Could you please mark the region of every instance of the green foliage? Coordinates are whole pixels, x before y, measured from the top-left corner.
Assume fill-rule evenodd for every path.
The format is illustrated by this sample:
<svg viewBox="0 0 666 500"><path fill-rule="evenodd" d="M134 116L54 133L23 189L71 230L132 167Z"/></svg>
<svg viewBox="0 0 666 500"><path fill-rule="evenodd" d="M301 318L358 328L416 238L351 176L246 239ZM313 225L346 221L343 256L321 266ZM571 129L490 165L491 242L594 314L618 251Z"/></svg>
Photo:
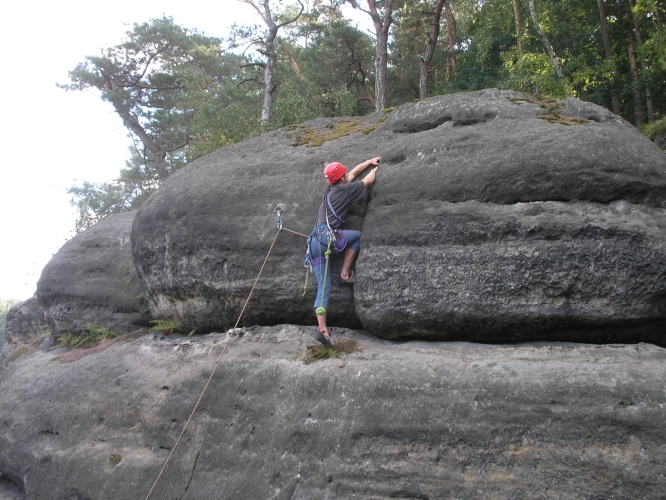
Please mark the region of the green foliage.
<svg viewBox="0 0 666 500"><path fill-rule="evenodd" d="M642 133L648 137L652 142L659 136L666 135L666 116L652 123L645 125L640 129Z"/></svg>
<svg viewBox="0 0 666 500"><path fill-rule="evenodd" d="M175 331L179 331L181 324L179 320L175 319L168 320L160 319L150 321L150 324L153 325L150 329L152 331L159 331L164 333L169 334Z"/></svg>
<svg viewBox="0 0 666 500"><path fill-rule="evenodd" d="M80 210L76 229L84 229L98 220L114 213L136 208L172 173L193 159L216 148L244 137L245 131L239 134L229 133L230 126L219 127L221 119L230 124L229 116L213 118L214 108L219 109L234 99L228 94L238 76L229 71L229 65L237 70L238 56L222 57L218 39L204 36L176 25L171 18L162 18L135 25L121 44L104 50L101 56L89 56L70 73L71 84L59 85L66 90L96 89L103 100L110 103L127 128L132 140L129 159L116 180L110 183L96 184L87 183L70 188L69 193L73 195L72 203Z"/></svg>
<svg viewBox="0 0 666 500"><path fill-rule="evenodd" d="M57 339L58 343L56 347L86 348L94 346L102 340L116 338L118 334L106 328L91 323L87 323L85 331L79 334L66 333Z"/></svg>
<svg viewBox="0 0 666 500"><path fill-rule="evenodd" d="M351 25L346 20L336 19L328 24L319 26L319 30L310 34L309 44L298 53L299 62L304 76L317 90L311 95L326 95L326 101L321 108L320 116L350 116L354 114L365 114L369 108L374 109L368 102L374 76L374 50L372 38Z"/></svg>
<svg viewBox="0 0 666 500"><path fill-rule="evenodd" d="M173 332L184 333L181 327L182 325L180 320L175 318L169 320L161 319L153 320L149 322L152 326L149 330L160 332L166 335L173 333ZM195 334L196 330L192 330L187 334L189 338Z"/></svg>
<svg viewBox="0 0 666 500"><path fill-rule="evenodd" d="M568 92L567 82L563 81L557 77L552 64L547 54L530 53L516 54L515 50L505 52L503 56L505 60L505 66L507 73L505 87L537 96L558 97L563 98L567 96Z"/></svg>

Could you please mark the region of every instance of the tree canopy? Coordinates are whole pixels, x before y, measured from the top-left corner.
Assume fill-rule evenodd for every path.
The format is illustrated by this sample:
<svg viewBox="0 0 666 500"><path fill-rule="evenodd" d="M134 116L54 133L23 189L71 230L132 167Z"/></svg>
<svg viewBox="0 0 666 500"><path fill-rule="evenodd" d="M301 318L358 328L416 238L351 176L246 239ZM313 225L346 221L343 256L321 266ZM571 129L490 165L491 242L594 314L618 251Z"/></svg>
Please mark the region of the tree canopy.
<svg viewBox="0 0 666 500"><path fill-rule="evenodd" d="M80 215L77 226L80 230L111 214L138 207L166 177L190 161L219 148L266 131L321 116L360 115L427 96L493 87L519 90L542 98L574 96L612 109L637 126L664 118L666 96L658 90L666 75L665 0L346 0L369 15L376 32L364 32L343 16L340 7L344 0L239 0L262 13L263 25L234 27L222 40L176 25L171 18L154 19L133 26L122 42L86 59L70 72L70 83L60 86L68 90L94 89L117 113L130 134L130 155L116 180L102 184L84 183L69 189Z"/></svg>

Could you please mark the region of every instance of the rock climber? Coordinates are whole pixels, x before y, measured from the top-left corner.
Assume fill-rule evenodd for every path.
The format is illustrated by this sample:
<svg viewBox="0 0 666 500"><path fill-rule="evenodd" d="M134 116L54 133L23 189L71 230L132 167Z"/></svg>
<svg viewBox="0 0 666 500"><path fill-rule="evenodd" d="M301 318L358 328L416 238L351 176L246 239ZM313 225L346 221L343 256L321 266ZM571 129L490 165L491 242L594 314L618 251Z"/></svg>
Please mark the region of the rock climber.
<svg viewBox="0 0 666 500"><path fill-rule="evenodd" d="M331 270L327 252L344 253L342 269L339 278L341 283L353 285L354 277L351 271L352 264L360 249L361 231L342 229L351 204L362 200L365 195L365 188L374 182L381 157L375 157L358 165L348 172L342 163L334 162L327 165L324 170L324 175L329 185L319 208L316 223L309 239L309 253L314 274L318 283L317 297L314 306L318 322L318 331L316 339L326 347L333 347L327 327L326 314L330 293ZM354 180L371 165L375 167L360 181Z"/></svg>

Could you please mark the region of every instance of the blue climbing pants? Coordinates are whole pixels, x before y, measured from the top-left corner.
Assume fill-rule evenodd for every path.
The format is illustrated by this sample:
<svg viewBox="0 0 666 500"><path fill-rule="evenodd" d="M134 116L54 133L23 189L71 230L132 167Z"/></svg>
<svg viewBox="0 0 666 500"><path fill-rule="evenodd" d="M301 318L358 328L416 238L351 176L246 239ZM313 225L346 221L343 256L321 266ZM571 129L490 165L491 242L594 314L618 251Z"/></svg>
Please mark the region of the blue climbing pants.
<svg viewBox="0 0 666 500"><path fill-rule="evenodd" d="M330 295L331 271L331 261L329 260L328 272L325 273L326 266L325 253L328 247L328 243L329 237L327 232L311 236L310 249L313 271L318 284L317 294L314 306L315 309L321 306L327 309ZM352 230L342 230L346 237L346 246L343 252L350 248L356 251L360 251L360 242L361 232ZM333 250L333 243L330 248ZM322 287L323 289L323 300L322 297Z"/></svg>

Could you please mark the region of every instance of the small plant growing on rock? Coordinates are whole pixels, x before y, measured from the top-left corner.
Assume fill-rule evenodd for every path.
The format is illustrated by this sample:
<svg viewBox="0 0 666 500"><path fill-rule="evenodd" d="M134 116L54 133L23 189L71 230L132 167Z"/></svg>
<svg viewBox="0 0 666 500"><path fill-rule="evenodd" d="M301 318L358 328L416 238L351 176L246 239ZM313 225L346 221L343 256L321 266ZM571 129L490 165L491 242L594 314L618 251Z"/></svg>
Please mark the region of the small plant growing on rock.
<svg viewBox="0 0 666 500"><path fill-rule="evenodd" d="M62 347L85 348L94 346L104 339L110 339L118 337L117 333L111 330L92 323L87 323L85 331L80 334L67 333L58 338L58 343L56 347Z"/></svg>
<svg viewBox="0 0 666 500"><path fill-rule="evenodd" d="M312 345L298 351L295 356L295 359L299 359L305 364L310 364L325 359L333 359L342 357L344 355L358 352L362 350L359 346L358 341L351 339L341 339L334 341L334 347L324 347L320 345Z"/></svg>
<svg viewBox="0 0 666 500"><path fill-rule="evenodd" d="M29 333L26 334L26 338L21 341L15 342L16 348L6 357L6 362L9 363L24 355L34 352L38 345L44 340L50 336L50 331L48 325L43 325L41 332Z"/></svg>
<svg viewBox="0 0 666 500"><path fill-rule="evenodd" d="M149 330L160 332L164 335L168 335L174 332L184 333L181 329L181 323L178 319L173 319L169 320L159 319L150 321L150 324L153 325ZM188 334L189 337L193 336L196 330L191 330Z"/></svg>

